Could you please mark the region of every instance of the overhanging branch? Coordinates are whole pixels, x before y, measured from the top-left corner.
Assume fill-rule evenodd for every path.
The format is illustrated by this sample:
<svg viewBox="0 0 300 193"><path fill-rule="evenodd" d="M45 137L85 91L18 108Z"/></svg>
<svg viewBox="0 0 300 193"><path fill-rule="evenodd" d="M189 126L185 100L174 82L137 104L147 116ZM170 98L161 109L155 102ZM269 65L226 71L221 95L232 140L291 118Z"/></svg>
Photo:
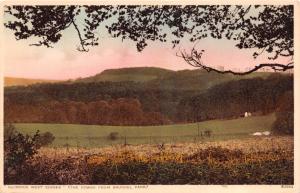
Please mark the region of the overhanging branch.
<svg viewBox="0 0 300 193"><path fill-rule="evenodd" d="M85 48L84 43L85 43L82 37L79 29L76 23L75 22L73 17L72 16L71 21L76 30L78 34L79 39L80 39L81 48L82 49L78 48L79 51L83 51L88 52L89 50Z"/></svg>
<svg viewBox="0 0 300 193"><path fill-rule="evenodd" d="M293 62L287 63L289 64L269 63L264 63L256 65L255 67L247 71L242 72L238 72L230 70L224 70L224 71L216 69L217 68L210 67L204 64L203 63L201 60L202 55L204 51L205 50L197 51L194 47L191 51L191 53L189 54L185 51L181 51L180 54L176 54L176 56L183 58L188 64L194 67L201 68L209 72L213 71L218 73L225 74L244 75L250 74L263 68L266 67L272 68L275 71L284 71L295 68L294 67L294 63Z"/></svg>

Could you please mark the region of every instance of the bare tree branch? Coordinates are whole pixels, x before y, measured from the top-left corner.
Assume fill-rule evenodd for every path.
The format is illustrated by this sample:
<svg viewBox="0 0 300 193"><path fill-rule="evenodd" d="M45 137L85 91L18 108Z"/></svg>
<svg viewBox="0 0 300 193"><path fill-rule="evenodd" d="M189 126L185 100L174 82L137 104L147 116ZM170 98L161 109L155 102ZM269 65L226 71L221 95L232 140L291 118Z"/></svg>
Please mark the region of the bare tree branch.
<svg viewBox="0 0 300 193"><path fill-rule="evenodd" d="M76 48L80 51L83 51L88 52L89 50L85 48L84 43L84 41L82 37L79 29L77 25L74 20L74 18L71 18L71 21L76 30L78 34L79 40L80 38L81 50L80 48Z"/></svg>
<svg viewBox="0 0 300 193"><path fill-rule="evenodd" d="M262 68L267 67L271 68L275 71L284 71L295 68L294 67L294 62L291 62L287 64L271 63L264 63L256 65L255 67L247 71L241 72L237 72L230 70L226 70L224 71L216 69L217 68L210 67L204 64L201 59L202 55L204 52L204 50L198 51L194 48L193 47L190 54L189 54L184 50L180 52L180 54L177 53L176 56L183 58L188 64L194 67L200 68L205 70L208 72L214 71L215 72L223 74L245 75L249 74L253 72L257 71Z"/></svg>

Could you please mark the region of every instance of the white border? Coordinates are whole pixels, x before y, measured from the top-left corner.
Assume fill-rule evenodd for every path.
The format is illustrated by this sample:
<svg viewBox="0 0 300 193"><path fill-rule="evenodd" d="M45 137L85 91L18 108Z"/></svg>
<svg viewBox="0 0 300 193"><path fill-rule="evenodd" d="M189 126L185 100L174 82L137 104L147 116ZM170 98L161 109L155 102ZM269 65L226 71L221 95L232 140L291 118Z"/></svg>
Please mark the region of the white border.
<svg viewBox="0 0 300 193"><path fill-rule="evenodd" d="M183 192L198 193L201 191L205 192L213 192L238 193L242 192L247 193L254 192L258 193L262 192L279 193L300 193L299 181L300 183L299 170L300 168L299 163L300 155L299 151L300 145L300 132L298 129L300 128L300 124L296 117L299 117L300 81L299 77L300 69L299 47L300 39L300 34L299 30L300 22L299 15L300 17L300 1L284 0L232 0L224 0L214 1L204 0L200 1L184 0L164 0L166 1L158 0L109 0L111 1L105 0L100 1L90 0L82 1L84 0L66 0L62 1L56 0L41 0L37 1L31 0L7 0L0 2L0 21L3 21L3 5L24 4L44 5L65 4L110 4L114 5L121 4L184 4L209 4L207 5L219 4L290 4L294 5L295 27L294 39L295 47L294 61L295 65L294 74L295 111L295 146L295 178L293 187L283 187L279 185L208 185L148 185L146 189L135 188L135 185L125 186L110 186L110 189L101 189L105 186L98 185L70 186L61 184L60 189L55 189L56 186L49 185L38 188L38 185L28 185L27 188L22 188L22 185L14 185L4 186L3 183L3 104L3 78L4 60L3 53L5 49L5 45L3 45L4 36L0 35L0 84L1 88L0 93L0 130L1 128L0 136L1 140L0 147L0 181L0 193L17 193L54 192L113 192L120 192L124 193L131 192L166 192L179 193ZM3 35L3 22L0 22L0 31ZM95 187L95 189L91 189L88 187ZM6 50L10 52L14 50ZM79 189L74 189L76 187ZM127 189L128 187L132 189Z"/></svg>

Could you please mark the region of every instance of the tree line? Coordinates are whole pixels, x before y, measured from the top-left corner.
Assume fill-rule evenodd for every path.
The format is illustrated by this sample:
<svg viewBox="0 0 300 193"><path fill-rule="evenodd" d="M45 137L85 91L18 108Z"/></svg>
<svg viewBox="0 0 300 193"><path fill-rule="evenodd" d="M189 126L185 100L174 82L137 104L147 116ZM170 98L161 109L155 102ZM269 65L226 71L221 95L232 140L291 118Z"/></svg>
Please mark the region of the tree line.
<svg viewBox="0 0 300 193"><path fill-rule="evenodd" d="M118 98L120 99L106 101L102 100L84 103L85 102L67 101L52 101L44 103L30 104L12 104L9 102L5 103L5 114L4 116L5 122L22 123L31 123L35 122L40 123L53 123L76 124L112 125L161 125L169 123L169 120L159 112L144 112L141 107L141 103L137 99L123 98Z"/></svg>
<svg viewBox="0 0 300 193"><path fill-rule="evenodd" d="M288 103L293 103L293 101L286 101L286 97L282 97L287 92L293 93L293 76L277 74L273 74L265 78L256 78L231 81L220 84L201 92L197 90L160 89L156 87L151 87L145 83L123 82L116 83L110 82L88 83L60 84L46 84L34 85L26 87L11 87L5 88L4 117L6 122L36 122L59 123L89 124L108 125L157 125L175 123L184 123L202 121L214 119L226 119L237 118L245 112L251 112L255 114L266 114L274 112L283 104Z"/></svg>
<svg viewBox="0 0 300 193"><path fill-rule="evenodd" d="M215 119L219 119L236 118L243 115L246 112L254 112L254 114L263 115L276 111L282 103L290 105L293 105L293 100L286 100L287 97L283 97L288 92L293 93L293 80L292 76L280 76L275 74L265 79L261 78L245 79L244 80L232 81L215 86L204 93L190 97L185 98L180 101L178 108L179 110L177 116L182 122L194 122ZM290 94L292 99L293 99L293 94Z"/></svg>

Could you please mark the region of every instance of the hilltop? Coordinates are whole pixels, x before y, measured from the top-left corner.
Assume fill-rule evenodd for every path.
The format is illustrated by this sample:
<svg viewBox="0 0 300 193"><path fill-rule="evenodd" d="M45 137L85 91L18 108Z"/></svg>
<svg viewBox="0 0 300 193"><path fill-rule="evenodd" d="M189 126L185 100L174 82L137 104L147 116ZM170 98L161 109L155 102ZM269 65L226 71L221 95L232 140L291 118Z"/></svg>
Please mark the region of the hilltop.
<svg viewBox="0 0 300 193"><path fill-rule="evenodd" d="M34 84L39 83L61 83L65 84L82 83L113 82L131 82L142 83L149 86L153 87L158 87L162 89L170 89L193 90L205 90L214 86L221 83L234 80L247 79L257 77L261 77L265 78L273 73L261 72L256 72L249 75L243 76L238 76L230 74L221 74L214 72L209 72L209 73L204 70L194 69L196 70L183 70L175 71L161 68L153 67L134 67L130 68L108 69L95 75L83 78L79 78L74 80L65 81L38 79L17 78L13 77L5 77L5 86L25 86Z"/></svg>
<svg viewBox="0 0 300 193"><path fill-rule="evenodd" d="M131 68L109 69L95 75L84 78L77 79L69 83L81 83L104 82L125 82L129 81L146 84L146 85L158 87L162 89L170 89L193 90L204 90L210 88L215 85L225 82L233 80L247 79L257 77L261 77L265 78L273 73L261 72L256 72L249 75L243 76L238 76L230 74L221 74L214 72L208 72L204 70L194 69L196 70L183 70L175 71L161 68L151 67L135 67Z"/></svg>
<svg viewBox="0 0 300 193"><path fill-rule="evenodd" d="M109 69L102 72L93 76L92 76L85 78L77 79L73 82L105 82L105 81L116 82L130 81L137 82L146 82L168 76L175 73L175 71L165 69L161 68L151 67L133 67L131 68L110 69Z"/></svg>

